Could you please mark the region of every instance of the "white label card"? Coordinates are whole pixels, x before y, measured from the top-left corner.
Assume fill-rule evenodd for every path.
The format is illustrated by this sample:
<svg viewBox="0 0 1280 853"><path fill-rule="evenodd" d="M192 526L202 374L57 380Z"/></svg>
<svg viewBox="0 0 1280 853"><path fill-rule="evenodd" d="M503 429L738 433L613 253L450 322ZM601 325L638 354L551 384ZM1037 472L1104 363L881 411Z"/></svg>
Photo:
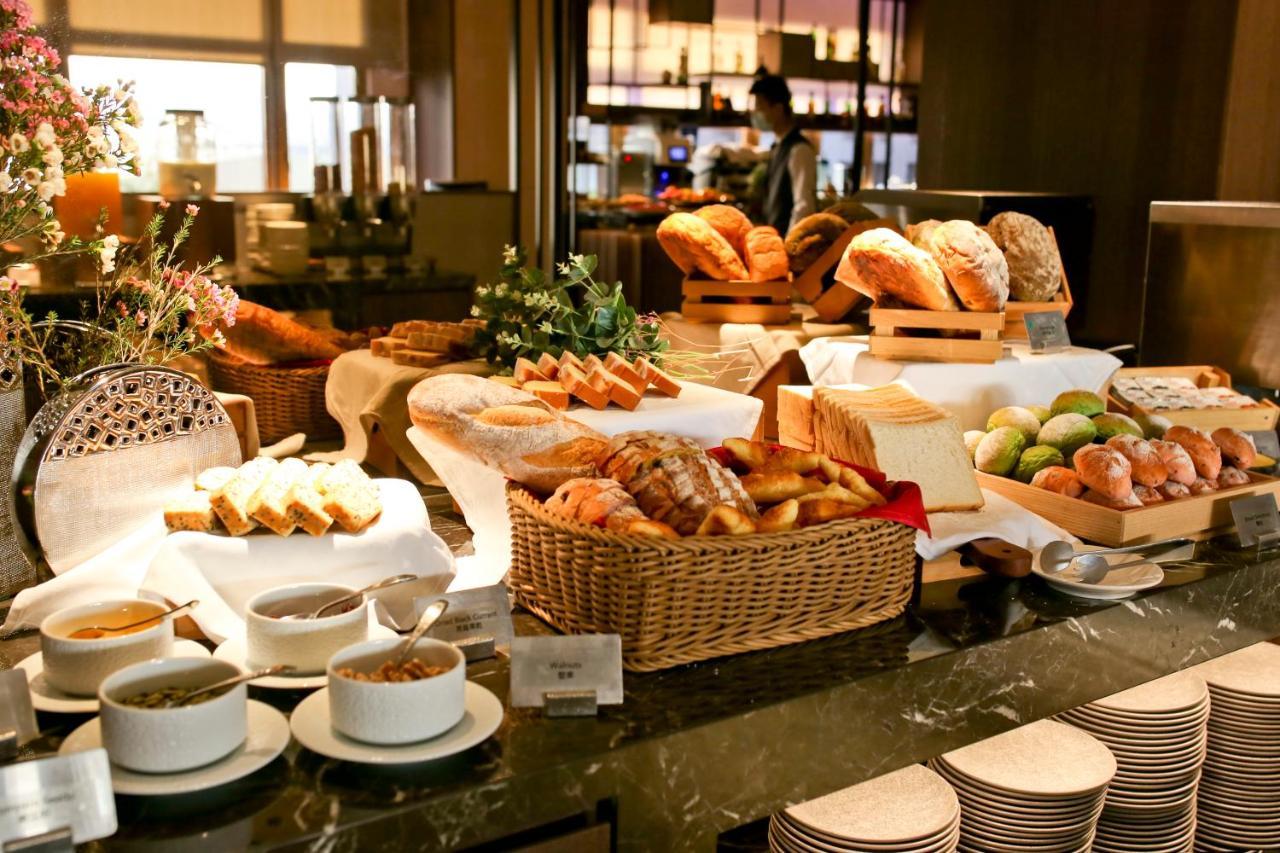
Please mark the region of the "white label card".
<svg viewBox="0 0 1280 853"><path fill-rule="evenodd" d="M1024 322L1032 352L1054 352L1069 348L1071 344L1064 317L1059 311L1044 311L1040 312L1030 312L1024 315Z"/></svg>
<svg viewBox="0 0 1280 853"><path fill-rule="evenodd" d="M0 845L69 827L75 844L79 844L113 835L118 827L106 750L100 748L63 756L21 762L0 767Z"/></svg>
<svg viewBox="0 0 1280 853"><path fill-rule="evenodd" d="M1274 541L1280 533L1280 510L1273 494L1265 494L1241 498L1231 501L1230 507L1242 547L1250 547Z"/></svg>
<svg viewBox="0 0 1280 853"><path fill-rule="evenodd" d="M21 745L35 738L38 734L37 723L25 672L17 668L0 672L0 738L10 732L16 733L16 745Z"/></svg>
<svg viewBox="0 0 1280 853"><path fill-rule="evenodd" d="M513 634L509 595L505 586L501 583L490 586L454 592L419 600L420 610L439 597L448 600L449 606L445 613L427 632L428 636L445 641L456 643L472 639L493 639L497 650L508 651L511 646Z"/></svg>
<svg viewBox="0 0 1280 853"><path fill-rule="evenodd" d="M517 637L512 640L510 697L512 707L543 707L546 693L595 691L597 704L622 704L623 698L621 639L617 634L594 634L563 636Z"/></svg>

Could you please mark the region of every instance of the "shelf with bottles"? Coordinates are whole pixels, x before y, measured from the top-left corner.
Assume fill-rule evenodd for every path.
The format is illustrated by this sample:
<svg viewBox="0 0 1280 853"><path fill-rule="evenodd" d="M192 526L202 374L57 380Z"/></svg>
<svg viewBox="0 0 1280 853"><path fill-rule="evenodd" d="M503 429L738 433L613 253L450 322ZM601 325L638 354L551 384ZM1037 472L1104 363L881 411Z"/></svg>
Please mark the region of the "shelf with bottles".
<svg viewBox="0 0 1280 853"><path fill-rule="evenodd" d="M735 111L706 112L696 109L679 109L625 105L606 106L590 104L580 114L593 121L606 121L616 124L629 124L648 119L663 119L679 124L732 128L750 126L750 113ZM833 130L852 131L853 115L841 113L797 113L797 123L802 130ZM866 115L863 126L865 132L884 132L888 126L885 115ZM916 133L916 118L893 116L892 128L895 133Z"/></svg>

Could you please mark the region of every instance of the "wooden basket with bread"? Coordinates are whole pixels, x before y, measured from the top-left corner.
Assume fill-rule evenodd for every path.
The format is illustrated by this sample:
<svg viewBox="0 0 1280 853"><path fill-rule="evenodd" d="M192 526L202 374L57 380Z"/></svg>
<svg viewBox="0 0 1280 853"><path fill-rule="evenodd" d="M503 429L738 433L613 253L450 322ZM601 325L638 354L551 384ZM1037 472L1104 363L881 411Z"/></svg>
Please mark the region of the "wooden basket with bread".
<svg viewBox="0 0 1280 853"><path fill-rule="evenodd" d="M507 475L507 504L512 527L512 562L507 582L520 603L562 631L620 633L626 669L646 671L825 636L873 624L900 615L911 595L914 573L914 530L927 525L918 487L814 453L738 439L707 452L687 438L649 431L623 432L608 439L522 391L470 376L441 376L422 380L409 395L410 414L415 426Z"/></svg>

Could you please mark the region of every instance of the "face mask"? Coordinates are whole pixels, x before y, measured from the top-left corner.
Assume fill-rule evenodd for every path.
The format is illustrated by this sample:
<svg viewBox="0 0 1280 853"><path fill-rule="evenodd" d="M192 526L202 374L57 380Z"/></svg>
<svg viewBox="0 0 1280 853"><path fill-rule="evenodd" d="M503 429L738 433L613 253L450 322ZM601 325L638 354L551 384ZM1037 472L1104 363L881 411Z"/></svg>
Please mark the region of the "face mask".
<svg viewBox="0 0 1280 853"><path fill-rule="evenodd" d="M767 118L763 113L756 111L750 112L750 122L752 127L761 131L768 131L772 129L770 123Z"/></svg>

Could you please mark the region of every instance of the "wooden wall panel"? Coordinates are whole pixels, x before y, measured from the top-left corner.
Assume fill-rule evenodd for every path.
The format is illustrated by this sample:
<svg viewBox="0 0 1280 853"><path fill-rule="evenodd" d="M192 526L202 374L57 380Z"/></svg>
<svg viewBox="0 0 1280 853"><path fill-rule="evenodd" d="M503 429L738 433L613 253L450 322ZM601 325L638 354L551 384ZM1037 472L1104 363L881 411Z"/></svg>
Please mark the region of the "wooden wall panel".
<svg viewBox="0 0 1280 853"><path fill-rule="evenodd" d="M924 6L925 38L920 113L919 186L928 189L981 189L1084 193L1095 199L1095 231L1083 336L1094 342L1131 341L1140 315L1148 207L1152 199L1206 199L1215 197L1224 100L1235 21L1234 0L1076 0L931 0Z"/></svg>
<svg viewBox="0 0 1280 853"><path fill-rule="evenodd" d="M1275 0L1240 0L1224 128L1218 196L1225 200L1280 201L1280 3Z"/></svg>

